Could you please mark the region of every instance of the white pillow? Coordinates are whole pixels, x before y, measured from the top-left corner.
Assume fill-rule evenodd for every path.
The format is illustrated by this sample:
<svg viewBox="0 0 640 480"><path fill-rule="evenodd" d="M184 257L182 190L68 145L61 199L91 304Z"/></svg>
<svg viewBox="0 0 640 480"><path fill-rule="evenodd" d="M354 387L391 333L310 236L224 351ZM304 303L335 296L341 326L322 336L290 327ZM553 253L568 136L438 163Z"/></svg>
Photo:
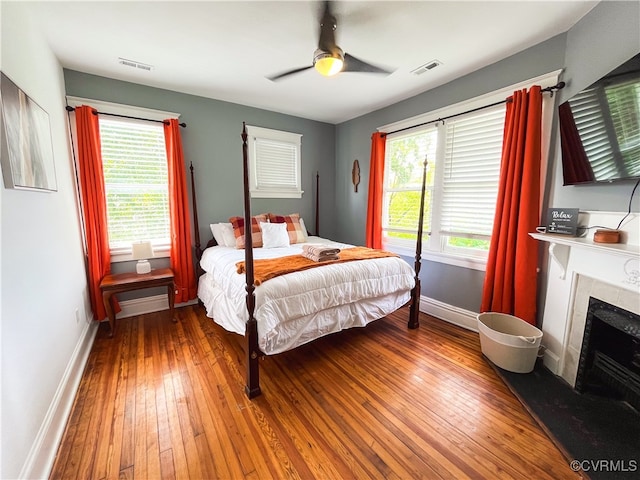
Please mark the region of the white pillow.
<svg viewBox="0 0 640 480"><path fill-rule="evenodd" d="M263 248L268 248L287 247L290 245L288 232L287 231L287 223L270 223L260 222L260 227L262 231Z"/></svg>
<svg viewBox="0 0 640 480"><path fill-rule="evenodd" d="M233 227L231 223L227 222L225 223L219 223L222 227L225 246L235 248L236 246L236 239Z"/></svg>
<svg viewBox="0 0 640 480"><path fill-rule="evenodd" d="M236 244L236 240L231 223L218 223L216 224L211 224L210 227L213 235L215 239L219 246L223 246L235 248Z"/></svg>
<svg viewBox="0 0 640 480"><path fill-rule="evenodd" d="M308 239L308 232L304 223L304 221L302 217L300 217L299 220L300 225L304 233L305 238L304 241L306 242Z"/></svg>

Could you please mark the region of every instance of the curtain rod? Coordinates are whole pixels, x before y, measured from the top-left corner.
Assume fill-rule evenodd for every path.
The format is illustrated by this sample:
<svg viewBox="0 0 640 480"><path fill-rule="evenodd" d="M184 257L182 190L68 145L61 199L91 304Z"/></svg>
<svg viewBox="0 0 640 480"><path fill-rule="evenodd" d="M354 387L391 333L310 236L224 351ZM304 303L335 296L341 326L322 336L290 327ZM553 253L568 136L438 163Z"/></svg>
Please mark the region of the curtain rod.
<svg viewBox="0 0 640 480"><path fill-rule="evenodd" d="M382 132L383 135L388 135L400 132L422 126L442 121L459 116L474 112L509 102L511 98L507 98L507 99L500 101L487 105L479 107L455 114L433 120L426 122L403 128L389 132ZM541 90L541 92L551 92L552 97L555 90L559 90L565 87L566 83L562 81L557 84L553 86L547 87Z"/></svg>
<svg viewBox="0 0 640 480"><path fill-rule="evenodd" d="M139 120L168 124L168 122L163 120L148 119L146 118L130 116L110 113L101 112L94 110L91 112L96 115L104 115L117 117L124 118ZM75 111L75 108L70 106L65 107L68 112ZM184 123L179 123L179 126L186 128L186 123L182 122Z"/></svg>

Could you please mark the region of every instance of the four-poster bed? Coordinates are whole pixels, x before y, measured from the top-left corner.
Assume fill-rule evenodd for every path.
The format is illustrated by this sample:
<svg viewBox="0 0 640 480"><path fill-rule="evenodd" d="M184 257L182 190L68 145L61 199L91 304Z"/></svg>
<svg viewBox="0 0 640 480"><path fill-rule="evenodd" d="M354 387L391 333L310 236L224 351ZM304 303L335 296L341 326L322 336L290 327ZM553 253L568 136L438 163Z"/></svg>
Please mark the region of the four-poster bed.
<svg viewBox="0 0 640 480"><path fill-rule="evenodd" d="M207 310L207 315L228 331L244 335L246 343L246 379L245 392L250 399L260 394L258 359L262 356L284 352L322 336L348 328L365 325L410 303L408 328L418 328L420 289L419 275L421 262L422 233L426 164L425 160L414 269L395 254L338 243L317 237L310 237L305 241L280 248L255 248L256 221L252 214L249 188L247 134L243 124L242 138L243 152L244 249L217 245L215 238L209 241L203 251L200 247L199 235L196 235L196 252L199 263L199 277L198 296ZM261 281L265 263L278 264L299 263L302 251L310 245L344 250L343 258L304 266L305 270L280 272L266 281ZM193 210L195 228L198 229L194 174L191 166ZM316 196L316 235L318 228L318 200Z"/></svg>

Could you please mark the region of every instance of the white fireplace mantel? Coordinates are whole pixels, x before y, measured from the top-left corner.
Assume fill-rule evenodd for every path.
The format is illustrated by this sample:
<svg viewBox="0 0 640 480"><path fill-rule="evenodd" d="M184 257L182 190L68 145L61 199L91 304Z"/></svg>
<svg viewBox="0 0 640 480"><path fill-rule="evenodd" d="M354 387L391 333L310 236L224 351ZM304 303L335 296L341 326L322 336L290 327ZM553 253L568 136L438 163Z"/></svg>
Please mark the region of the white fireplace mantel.
<svg viewBox="0 0 640 480"><path fill-rule="evenodd" d="M577 320L586 314L589 296L593 296L635 313L640 312L640 215L635 212L626 216L626 212L580 212L579 224L589 233L584 237L574 237L560 234L530 233L531 237L549 245L549 259L547 271L542 323L543 338L542 343L546 347L544 363L553 373L560 375L571 384L575 381L576 359L579 355L583 332ZM615 228L624 219L619 229L623 243L617 244L597 243L593 241L594 228Z"/></svg>
<svg viewBox="0 0 640 480"><path fill-rule="evenodd" d="M637 245L596 243L590 238L582 238L569 236L560 234L538 233L530 233L530 236L537 240L549 243L549 253L551 257L557 264L560 269L560 278L565 278L567 269L571 247L590 250L594 252L626 257L633 259L640 259L640 247Z"/></svg>

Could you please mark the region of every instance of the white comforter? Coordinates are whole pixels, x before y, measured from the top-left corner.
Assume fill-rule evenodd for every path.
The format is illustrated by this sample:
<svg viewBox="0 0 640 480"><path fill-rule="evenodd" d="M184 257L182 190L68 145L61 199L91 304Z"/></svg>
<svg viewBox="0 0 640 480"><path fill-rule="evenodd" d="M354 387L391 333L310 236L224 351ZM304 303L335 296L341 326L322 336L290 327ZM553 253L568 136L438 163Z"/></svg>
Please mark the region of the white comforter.
<svg viewBox="0 0 640 480"><path fill-rule="evenodd" d="M268 280L255 289L256 305L254 316L258 323L259 346L266 355L285 351L324 335L356 326L362 326L395 310L407 302L414 284L414 272L407 262L398 257L391 257L333 264L281 276ZM244 250L217 246L205 250L200 263L206 273L200 278L198 293L207 310L207 314L225 329L243 335L248 317L246 306L245 275L236 273L236 263L244 260ZM302 253L302 244L296 244L286 248L254 249L254 259L271 258ZM309 237L308 243L328 245L342 249L353 246L334 242L318 237Z"/></svg>

